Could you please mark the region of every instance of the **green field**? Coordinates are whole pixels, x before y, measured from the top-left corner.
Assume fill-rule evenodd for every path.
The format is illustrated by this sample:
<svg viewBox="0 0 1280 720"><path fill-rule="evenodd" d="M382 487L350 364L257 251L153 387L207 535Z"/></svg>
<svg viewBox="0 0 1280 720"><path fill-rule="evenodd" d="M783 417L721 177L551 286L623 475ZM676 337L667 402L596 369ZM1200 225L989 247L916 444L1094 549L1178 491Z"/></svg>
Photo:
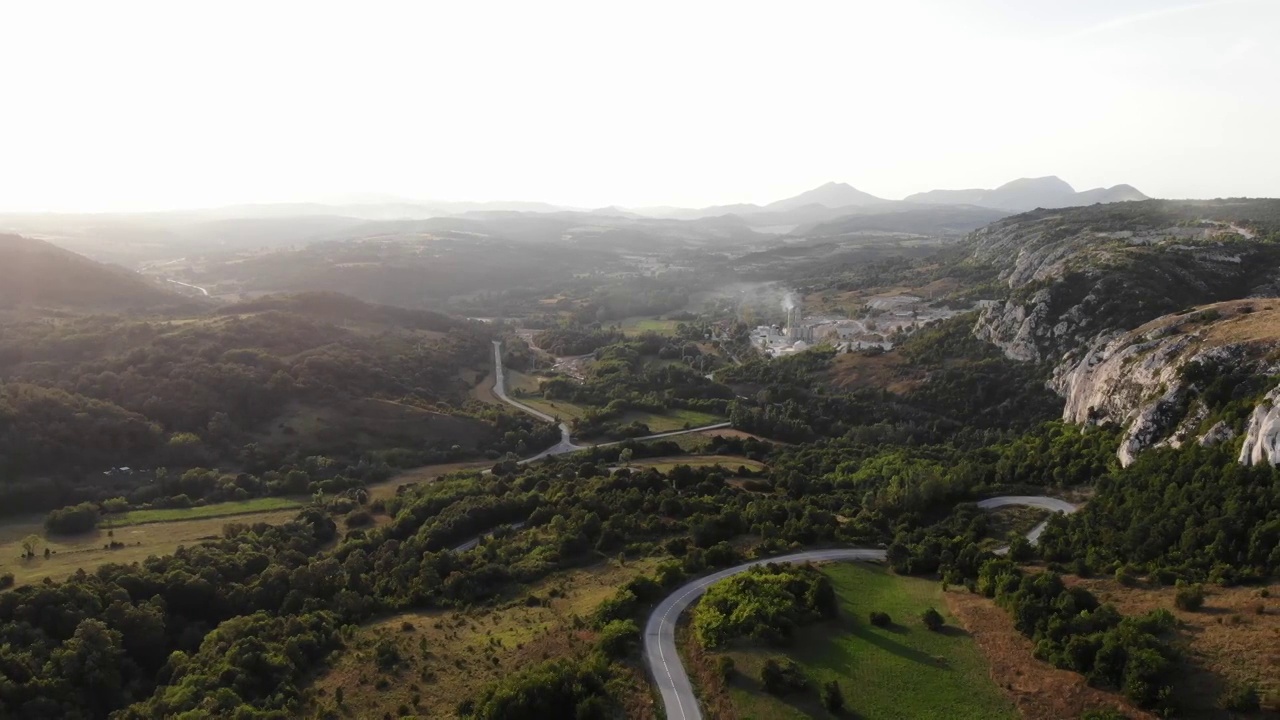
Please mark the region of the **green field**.
<svg viewBox="0 0 1280 720"><path fill-rule="evenodd" d="M685 465L696 468L714 466L718 465L730 472L736 472L739 467L745 467L753 471L759 471L765 467L763 463L745 457L725 455L711 455L695 456L675 456L652 458L647 458L630 463L629 468L653 468L660 472L668 472L678 465Z"/></svg>
<svg viewBox="0 0 1280 720"><path fill-rule="evenodd" d="M719 416L691 410L673 409L660 414L639 412L630 412L625 414L619 419L619 423L641 422L647 425L653 433L661 433L684 429L686 424L691 428L725 422L726 418Z"/></svg>
<svg viewBox="0 0 1280 720"><path fill-rule="evenodd" d="M664 335L673 335L680 321L655 319L651 316L639 316L624 319L620 322L620 326L625 335L633 336L650 331Z"/></svg>
<svg viewBox="0 0 1280 720"><path fill-rule="evenodd" d="M226 502L187 508L178 508L135 510L116 515L103 516L102 527L120 527L147 524L233 516L271 511L292 509L301 507L302 503L294 499L278 497L267 497L243 501Z"/></svg>
<svg viewBox="0 0 1280 720"><path fill-rule="evenodd" d="M728 652L738 668L728 692L740 720L766 720L832 717L820 705L816 688L830 680L838 681L845 697L848 716L875 720L888 719L943 718L958 720L992 720L1018 717L1013 705L990 679L985 661L971 637L948 616L940 585L928 580L897 576L878 566L845 563L829 566L824 572L831 578L840 599L842 617L834 622L803 628L788 649L753 648ZM801 664L812 685L808 691L779 698L760 690L759 673L765 659L785 655ZM921 625L920 614L930 606L945 614L949 626L942 632L930 632ZM870 624L867 617L872 610L887 612L895 622L892 627L880 629Z"/></svg>
<svg viewBox="0 0 1280 720"><path fill-rule="evenodd" d="M91 532L73 536L44 537L43 515L7 518L0 525L0 573L13 572L18 585L40 582L45 577L61 580L82 569L89 572L106 563L126 564L144 561L147 557L171 554L180 546L196 544L221 537L227 522L282 524L296 517L296 509L265 511L231 517L208 517L168 523L153 523L110 528L102 527ZM23 559L21 555L21 540L31 535L41 537L37 558ZM47 558L40 554L46 546L53 552ZM125 546L112 548L108 546L113 540Z"/></svg>
<svg viewBox="0 0 1280 720"><path fill-rule="evenodd" d="M540 396L513 396L518 402L565 422L582 417L592 408L588 406L578 405L562 400L549 400Z"/></svg>

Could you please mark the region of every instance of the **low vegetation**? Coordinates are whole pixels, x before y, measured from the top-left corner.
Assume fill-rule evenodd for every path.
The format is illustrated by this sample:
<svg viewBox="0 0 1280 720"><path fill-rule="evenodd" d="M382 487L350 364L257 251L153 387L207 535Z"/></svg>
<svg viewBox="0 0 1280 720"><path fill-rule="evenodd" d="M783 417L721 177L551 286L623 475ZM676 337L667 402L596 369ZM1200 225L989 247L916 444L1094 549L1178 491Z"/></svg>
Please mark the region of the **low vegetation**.
<svg viewBox="0 0 1280 720"><path fill-rule="evenodd" d="M970 638L961 632L930 632L918 623L913 627L867 622L870 614L885 614L903 617L919 617L928 608L942 605L939 584L924 579L896 576L875 565L833 564L820 570L833 586L838 605L838 619L821 621L796 631L793 641L785 647L740 641L710 655L706 662L716 663L725 658L732 669L723 687L733 714L758 720L827 717L838 697L845 712L858 717L887 718L950 717L979 719L1017 717L1009 703L987 675L985 662Z"/></svg>

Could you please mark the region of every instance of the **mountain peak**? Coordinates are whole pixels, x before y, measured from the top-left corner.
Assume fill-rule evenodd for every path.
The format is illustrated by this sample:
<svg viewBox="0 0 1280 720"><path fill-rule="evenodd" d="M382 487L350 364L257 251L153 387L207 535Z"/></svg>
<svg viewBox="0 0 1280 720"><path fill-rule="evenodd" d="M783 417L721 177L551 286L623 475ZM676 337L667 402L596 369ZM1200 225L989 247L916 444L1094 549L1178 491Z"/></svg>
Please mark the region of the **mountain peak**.
<svg viewBox="0 0 1280 720"><path fill-rule="evenodd" d="M808 205L819 205L831 208L866 205L884 202L882 199L859 190L843 182L830 181L818 187L788 198L764 206L766 210L782 211L795 209Z"/></svg>
<svg viewBox="0 0 1280 720"><path fill-rule="evenodd" d="M1075 193L1074 187L1056 176L1045 176L1033 178L1019 178L1006 183L995 189L999 191L1035 189L1040 192L1054 192Z"/></svg>

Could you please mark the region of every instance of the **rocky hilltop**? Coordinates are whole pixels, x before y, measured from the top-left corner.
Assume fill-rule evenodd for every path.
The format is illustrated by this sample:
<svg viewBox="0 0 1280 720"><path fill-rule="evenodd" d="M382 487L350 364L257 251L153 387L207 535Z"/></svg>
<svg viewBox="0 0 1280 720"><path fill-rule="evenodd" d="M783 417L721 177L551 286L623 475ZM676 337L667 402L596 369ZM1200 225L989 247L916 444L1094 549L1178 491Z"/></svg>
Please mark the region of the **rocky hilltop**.
<svg viewBox="0 0 1280 720"><path fill-rule="evenodd" d="M1274 409L1276 377L1280 370L1280 299L1229 301L1163 317L1134 330L1101 338L1075 361L1058 365L1050 385L1067 400L1063 419L1080 424L1115 423L1126 429L1118 454L1122 464L1129 465L1143 449L1160 446L1178 447L1189 442L1212 445L1246 435L1241 462L1280 461L1280 412Z"/></svg>
<svg viewBox="0 0 1280 720"><path fill-rule="evenodd" d="M995 344L1010 358L1053 365L1050 386L1065 399L1064 419L1078 423L1113 423L1126 429L1118 457L1127 466L1143 449L1189 443L1216 444L1244 435L1241 462L1280 462L1280 391L1272 379L1280 370L1280 201L1147 202L1115 206L1036 211L1002 220L970 235L972 265L986 269L1002 297L986 304L975 326L974 334Z"/></svg>
<svg viewBox="0 0 1280 720"><path fill-rule="evenodd" d="M999 221L970 235L973 263L993 269L996 281L1008 294L985 309L976 327L977 335L999 346L1009 357L1026 361L1060 361L1067 355L1090 346L1107 333L1132 329L1143 323L1190 306L1250 296L1280 294L1280 247L1262 238L1267 229L1242 218L1255 210L1280 216L1280 201L1246 201L1242 204L1150 201L1138 203L1030 212Z"/></svg>

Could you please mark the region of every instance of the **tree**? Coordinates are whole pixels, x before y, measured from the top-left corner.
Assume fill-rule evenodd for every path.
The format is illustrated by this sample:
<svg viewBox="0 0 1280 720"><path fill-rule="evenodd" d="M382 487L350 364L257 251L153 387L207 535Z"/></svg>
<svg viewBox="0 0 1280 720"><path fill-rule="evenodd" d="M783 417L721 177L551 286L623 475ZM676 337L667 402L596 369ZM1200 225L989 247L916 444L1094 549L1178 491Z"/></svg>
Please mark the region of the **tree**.
<svg viewBox="0 0 1280 720"><path fill-rule="evenodd" d="M629 466L633 456L633 450L630 448L624 448L619 454L619 462L625 467Z"/></svg>
<svg viewBox="0 0 1280 720"><path fill-rule="evenodd" d="M629 655L635 647L640 636L639 628L632 619L610 621L601 628L599 636L599 645L606 656L615 659L620 659Z"/></svg>
<svg viewBox="0 0 1280 720"><path fill-rule="evenodd" d="M37 549L41 545L42 539L38 535L30 534L22 542L22 548L24 552L24 556L28 558L35 558Z"/></svg>
<svg viewBox="0 0 1280 720"><path fill-rule="evenodd" d="M934 608L928 608L922 615L922 621L926 628L937 633L945 625L945 621L941 614Z"/></svg>
<svg viewBox="0 0 1280 720"><path fill-rule="evenodd" d="M844 710L844 698L840 687L838 681L833 680L824 684L822 688L821 698L824 708L833 714L838 714Z"/></svg>

